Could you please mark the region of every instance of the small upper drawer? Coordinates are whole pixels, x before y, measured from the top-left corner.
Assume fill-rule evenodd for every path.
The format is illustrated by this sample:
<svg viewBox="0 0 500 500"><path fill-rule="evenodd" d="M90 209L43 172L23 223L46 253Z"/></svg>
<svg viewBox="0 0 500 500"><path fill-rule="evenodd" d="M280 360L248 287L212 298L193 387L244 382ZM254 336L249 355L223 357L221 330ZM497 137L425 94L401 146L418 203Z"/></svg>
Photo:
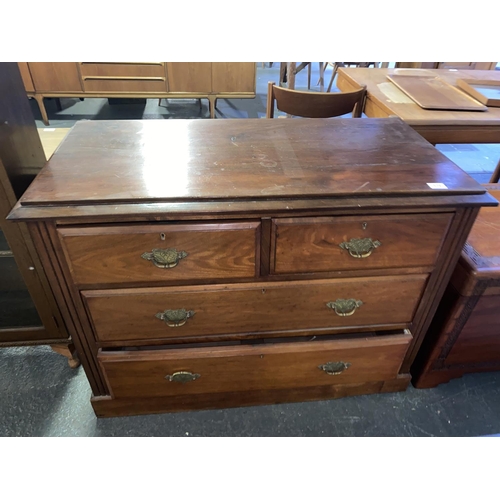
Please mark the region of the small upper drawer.
<svg viewBox="0 0 500 500"><path fill-rule="evenodd" d="M131 64L119 63L108 63L82 62L80 65L81 76L85 79L85 77L165 77L165 69L163 63L135 63Z"/></svg>
<svg viewBox="0 0 500 500"><path fill-rule="evenodd" d="M143 398L192 394L215 393L325 386L388 380L396 377L412 337L409 333L395 335L348 340L317 341L250 346L229 346L205 348L185 348L169 350L145 350L126 352L100 352L98 358L105 374L111 394L117 398L139 397Z"/></svg>
<svg viewBox="0 0 500 500"><path fill-rule="evenodd" d="M299 218L275 219L273 223L273 251L271 257L271 272L277 274L338 271L433 266L452 217L452 214L416 214L414 215L389 215L375 216Z"/></svg>
<svg viewBox="0 0 500 500"><path fill-rule="evenodd" d="M186 281L220 278L246 278L255 276L258 269L260 222L243 222L241 223L165 225L167 224L102 226L90 227L64 227L57 229L74 281L79 284Z"/></svg>

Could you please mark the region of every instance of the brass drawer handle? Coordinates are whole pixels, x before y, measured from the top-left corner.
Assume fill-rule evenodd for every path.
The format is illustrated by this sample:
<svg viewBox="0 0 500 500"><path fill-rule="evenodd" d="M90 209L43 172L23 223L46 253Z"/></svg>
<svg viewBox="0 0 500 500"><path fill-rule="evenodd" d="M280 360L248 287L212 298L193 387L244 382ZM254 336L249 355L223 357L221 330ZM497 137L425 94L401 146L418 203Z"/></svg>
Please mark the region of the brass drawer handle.
<svg viewBox="0 0 500 500"><path fill-rule="evenodd" d="M343 242L339 244L340 247L348 251L351 256L355 258L365 258L370 256L374 249L378 248L381 244L381 242L377 240L373 240L370 238L354 238L347 242Z"/></svg>
<svg viewBox="0 0 500 500"><path fill-rule="evenodd" d="M163 321L170 327L179 327L184 325L188 319L195 315L195 311L188 311L184 309L179 309L177 310L165 310L164 312L160 312L155 315L155 317Z"/></svg>
<svg viewBox="0 0 500 500"><path fill-rule="evenodd" d="M194 381L199 378L202 375L198 374L184 371L179 371L181 372L176 372L171 375L164 376L166 377L164 378L171 382L185 383L189 382Z"/></svg>
<svg viewBox="0 0 500 500"><path fill-rule="evenodd" d="M360 300L355 300L357 299L338 299L333 302L329 302L325 305L329 308L334 310L337 315L342 316L348 316L353 315L357 308L358 308L364 303Z"/></svg>
<svg viewBox="0 0 500 500"><path fill-rule="evenodd" d="M340 374L351 366L351 363L347 362L337 361L339 362L329 362L318 366L319 369L324 371L329 375L338 375Z"/></svg>
<svg viewBox="0 0 500 500"><path fill-rule="evenodd" d="M187 257L188 253L184 251L178 251L172 248L165 249L153 249L152 252L147 252L141 255L142 258L149 261L153 261L154 265L160 268L172 268L176 266L180 260Z"/></svg>

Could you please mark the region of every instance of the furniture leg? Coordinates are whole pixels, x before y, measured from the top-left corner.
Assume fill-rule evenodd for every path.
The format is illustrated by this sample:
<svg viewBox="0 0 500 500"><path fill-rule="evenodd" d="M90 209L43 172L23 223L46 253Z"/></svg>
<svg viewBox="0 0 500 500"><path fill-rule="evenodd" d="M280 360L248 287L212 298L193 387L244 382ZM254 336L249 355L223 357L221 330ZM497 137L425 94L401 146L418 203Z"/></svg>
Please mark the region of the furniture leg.
<svg viewBox="0 0 500 500"><path fill-rule="evenodd" d="M498 183L498 182L500 178L500 159L495 169L489 182L492 183Z"/></svg>
<svg viewBox="0 0 500 500"><path fill-rule="evenodd" d="M54 344L50 346L54 352L64 356L68 359L68 363L71 368L76 368L80 366L80 361L73 342L68 344Z"/></svg>
<svg viewBox="0 0 500 500"><path fill-rule="evenodd" d="M288 63L287 74L287 88L292 90L295 89L295 78L296 62L290 62Z"/></svg>
<svg viewBox="0 0 500 500"><path fill-rule="evenodd" d="M215 114L216 102L217 100L215 96L208 96L209 104L210 118L215 118Z"/></svg>
<svg viewBox="0 0 500 500"><path fill-rule="evenodd" d="M312 63L309 63L308 68L308 90L312 89L311 88L311 73Z"/></svg>
<svg viewBox="0 0 500 500"><path fill-rule="evenodd" d="M40 111L43 123L46 125L49 125L49 121L47 113L44 105L43 96L35 94L34 97L38 104Z"/></svg>
<svg viewBox="0 0 500 500"><path fill-rule="evenodd" d="M327 92L330 92L339 66L338 67L338 63L334 63L334 66L333 66L331 79L329 85L327 89Z"/></svg>
<svg viewBox="0 0 500 500"><path fill-rule="evenodd" d="M320 87L320 91L323 92L324 90L324 71L326 66L326 62L324 66L323 62L319 62L319 71L320 75L318 84L319 84Z"/></svg>
<svg viewBox="0 0 500 500"><path fill-rule="evenodd" d="M285 76L286 72L287 64L286 62L281 62L280 65L280 69L279 86L282 86L285 80Z"/></svg>

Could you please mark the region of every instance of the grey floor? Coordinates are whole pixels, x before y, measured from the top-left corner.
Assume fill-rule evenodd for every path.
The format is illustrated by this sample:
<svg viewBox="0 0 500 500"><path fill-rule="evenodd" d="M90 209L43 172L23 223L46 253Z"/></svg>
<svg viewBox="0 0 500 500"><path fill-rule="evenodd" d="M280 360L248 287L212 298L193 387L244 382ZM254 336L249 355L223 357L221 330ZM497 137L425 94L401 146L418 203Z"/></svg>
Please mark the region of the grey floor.
<svg viewBox="0 0 500 500"><path fill-rule="evenodd" d="M326 401L232 409L105 419L96 419L89 402L91 391L82 369L71 370L65 360L45 346L4 349L0 350L0 436L480 436L500 434L500 373L472 374L433 389L417 390L411 387L404 393L370 395ZM197 100L163 100L159 107L158 100L149 100L144 104L110 104L104 99L62 99L63 110L58 112L54 100L46 102L52 128L72 126L76 121L84 119L151 119L208 118L208 102L202 102L202 109ZM481 182L487 182L500 156L500 145L472 145L437 145L441 151L464 170ZM259 62L257 76L257 98L251 99L219 100L217 118L264 118L267 82L278 80L278 65L262 68ZM306 70L297 76L296 89L307 89ZM31 101L38 127L44 127L36 103ZM313 62L313 90L317 90L318 64ZM326 76L327 84L330 76L329 69Z"/></svg>

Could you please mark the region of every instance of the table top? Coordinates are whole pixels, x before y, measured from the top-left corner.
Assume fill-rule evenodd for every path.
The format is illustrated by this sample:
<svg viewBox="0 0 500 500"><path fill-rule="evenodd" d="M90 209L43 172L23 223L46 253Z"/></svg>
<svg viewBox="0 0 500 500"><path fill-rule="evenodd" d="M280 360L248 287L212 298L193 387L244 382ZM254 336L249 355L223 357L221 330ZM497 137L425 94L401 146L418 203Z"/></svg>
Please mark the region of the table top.
<svg viewBox="0 0 500 500"><path fill-rule="evenodd" d="M484 188L433 147L399 118L385 119L277 119L90 121L78 122L69 133L22 198L21 205L74 205L208 201L331 198L346 196L435 195L480 194L485 192Z"/></svg>
<svg viewBox="0 0 500 500"><path fill-rule="evenodd" d="M396 74L403 75L426 75L437 76L455 87L457 79L464 79L491 80L500 81L500 71L480 70L415 69L392 69L386 68L382 69L360 68L339 68L338 87L343 91L342 78L355 86L366 85L369 99L373 101L388 115L396 115L410 125L436 125L440 126L457 125L489 125L500 126L500 108L489 107L486 111L463 111L427 110L422 108L403 92L388 80L387 76Z"/></svg>

